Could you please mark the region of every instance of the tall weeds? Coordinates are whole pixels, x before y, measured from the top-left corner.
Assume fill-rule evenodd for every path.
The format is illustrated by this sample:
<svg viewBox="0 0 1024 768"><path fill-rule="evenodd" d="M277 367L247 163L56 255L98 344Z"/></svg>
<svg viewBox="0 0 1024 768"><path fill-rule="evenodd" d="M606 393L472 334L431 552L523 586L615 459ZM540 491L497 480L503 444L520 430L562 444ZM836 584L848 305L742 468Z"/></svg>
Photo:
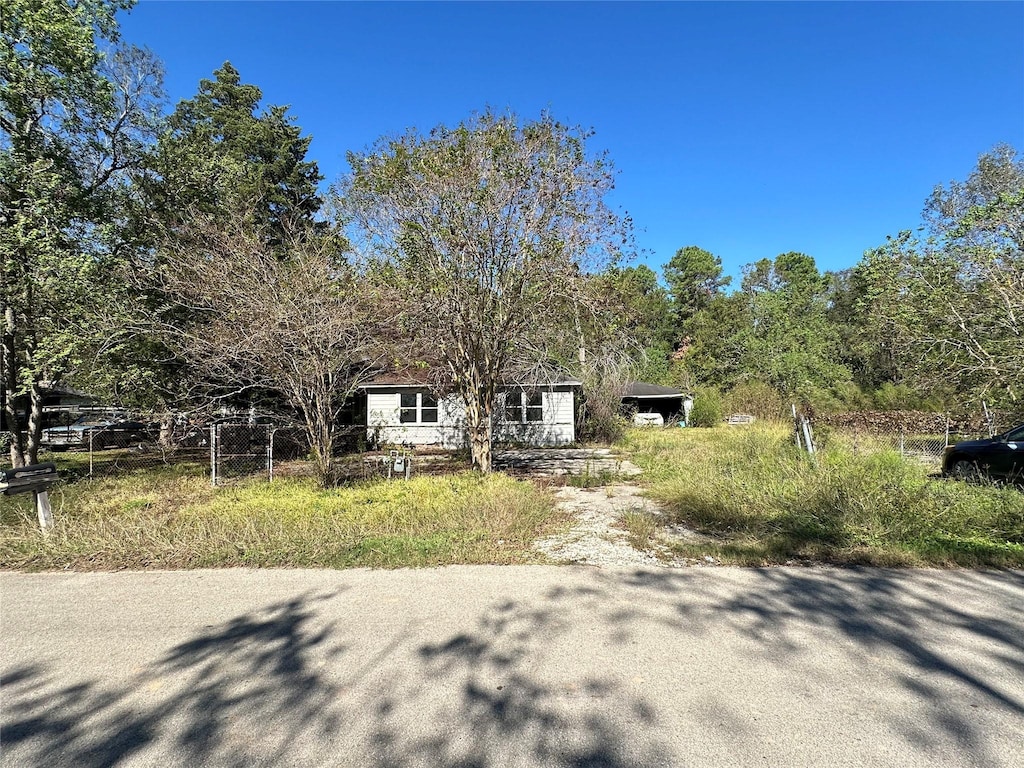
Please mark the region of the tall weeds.
<svg viewBox="0 0 1024 768"><path fill-rule="evenodd" d="M536 486L500 475L483 476L473 473L398 481L379 481L326 491L317 488L311 479L280 479L273 482L249 481L214 490L199 473L153 470L120 477L66 484L53 494L56 529L45 538L37 531L28 500L0 498L0 567L35 569L183 568L237 566L337 567L361 566L382 567L422 566L455 563L517 563L532 560L530 543L558 522L551 495Z"/></svg>
<svg viewBox="0 0 1024 768"><path fill-rule="evenodd" d="M1014 488L959 483L929 477L927 469L890 451L859 455L835 440L815 461L796 449L785 426L758 423L751 427L630 433L626 445L647 474L651 495L665 504L675 522L690 526L715 537L706 549L730 562L773 563L812 559L846 563L1024 566L1024 493Z"/></svg>

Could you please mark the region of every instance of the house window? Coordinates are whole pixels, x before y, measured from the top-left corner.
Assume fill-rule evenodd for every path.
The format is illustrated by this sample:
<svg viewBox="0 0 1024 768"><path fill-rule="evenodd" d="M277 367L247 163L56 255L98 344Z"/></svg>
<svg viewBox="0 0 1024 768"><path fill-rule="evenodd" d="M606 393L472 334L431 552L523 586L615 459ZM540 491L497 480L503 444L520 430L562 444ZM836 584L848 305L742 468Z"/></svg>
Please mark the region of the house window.
<svg viewBox="0 0 1024 768"><path fill-rule="evenodd" d="M430 393L400 393L399 421L404 424L431 423L438 423L438 405L436 396Z"/></svg>
<svg viewBox="0 0 1024 768"><path fill-rule="evenodd" d="M430 393L421 393L420 396L420 421L424 423L438 423L438 404L436 396Z"/></svg>
<svg viewBox="0 0 1024 768"><path fill-rule="evenodd" d="M504 413L505 421L514 423L533 422L543 422L543 402L542 391L511 391L506 393Z"/></svg>

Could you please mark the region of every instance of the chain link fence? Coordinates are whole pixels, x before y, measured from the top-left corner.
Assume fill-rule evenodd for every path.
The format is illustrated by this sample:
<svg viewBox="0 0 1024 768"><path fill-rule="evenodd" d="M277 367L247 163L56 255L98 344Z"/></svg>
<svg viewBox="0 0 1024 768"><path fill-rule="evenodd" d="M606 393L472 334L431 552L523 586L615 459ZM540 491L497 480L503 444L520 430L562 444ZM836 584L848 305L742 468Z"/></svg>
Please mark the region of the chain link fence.
<svg viewBox="0 0 1024 768"><path fill-rule="evenodd" d="M959 442L994 436L1014 426L1013 414L1006 412L995 412L985 408L982 412L963 415L917 411L865 411L818 415L814 420L815 440L823 447L832 442L841 442L853 452L863 454L891 451L936 469L940 468L946 448Z"/></svg>
<svg viewBox="0 0 1024 768"><path fill-rule="evenodd" d="M57 460L61 466L62 475L94 478L171 467L203 474L215 485L246 477L261 476L272 480L276 461L292 461L308 453L300 431L274 424L237 420L187 418L180 415L149 415L130 418L89 413L61 425L49 427L43 431L41 460Z"/></svg>

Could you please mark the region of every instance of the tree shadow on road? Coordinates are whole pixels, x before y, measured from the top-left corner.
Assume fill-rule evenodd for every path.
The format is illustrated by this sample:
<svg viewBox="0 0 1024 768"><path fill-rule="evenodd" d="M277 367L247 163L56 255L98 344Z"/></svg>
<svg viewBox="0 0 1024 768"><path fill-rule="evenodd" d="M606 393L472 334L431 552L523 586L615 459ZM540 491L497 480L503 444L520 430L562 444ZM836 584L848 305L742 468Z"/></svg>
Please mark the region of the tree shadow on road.
<svg viewBox="0 0 1024 768"><path fill-rule="evenodd" d="M332 626L314 626L315 605L330 595L307 595L232 619L170 649L162 659L135 675L126 670L124 685L116 687L94 679L64 685L40 665L4 671L3 743L6 751L13 751L22 765L63 765L91 768L114 766L158 743L182 765L248 766L256 763L277 764L287 755L289 743L301 734L312 731L328 735L340 725L332 707L333 687L309 662L313 651L333 659L344 653L344 646L331 645ZM261 723L271 726L261 733L251 729ZM259 753L252 751L259 741Z"/></svg>
<svg viewBox="0 0 1024 768"><path fill-rule="evenodd" d="M915 572L868 569L706 569L617 572L570 568L560 571L554 586L508 590L510 595L456 621L444 614L417 619L393 616L374 630L335 624L320 604L333 596L308 594L207 628L137 673L126 669L123 681L63 681L41 666L4 671L3 741L16 765L70 765L95 768L171 754L180 765L253 766L295 762L299 751L308 764L448 768L521 765L622 768L701 762L699 753L682 754L673 729L710 736L700 743L736 748L735 760L772 755L762 725L751 721L751 706L784 708L787 702L750 702L718 685L693 688L691 671L676 649L706 647L783 680L815 675L823 685L806 689L824 697L807 705L820 708L848 697L873 705L863 716L906 749L984 764L1000 764L991 728L1024 722L1024 574L1012 572ZM679 697L654 700L633 670L668 679ZM896 695L888 698L869 689L874 683ZM836 680L859 690L831 690ZM640 646L649 657L629 657Z"/></svg>
<svg viewBox="0 0 1024 768"><path fill-rule="evenodd" d="M410 765L461 768L517 765L558 766L566 768L619 768L672 764L668 750L650 730L657 717L646 699L628 690L612 676L583 673L566 658L562 673L541 672L538 668L547 646L559 636L577 629L564 617L575 601L605 598L604 591L587 587L550 588L539 603L508 601L492 606L469 631L456 633L441 642L422 644L416 648L422 684L410 686L408 680L396 679L379 701L373 744L379 768L397 768ZM409 729L407 715L410 709L421 709L427 727Z"/></svg>
<svg viewBox="0 0 1024 768"><path fill-rule="evenodd" d="M1024 573L1012 571L913 571L866 568L835 569L761 568L742 571L755 576L754 581L738 591L713 578L694 580L695 572L646 571L633 573L624 581L645 592L652 590L675 599L681 630L743 636L759 663L783 668L807 668L811 651L809 639L865 672L862 689L849 692L862 697L876 668L885 673L885 683L902 689L915 704L912 710L888 709L879 697L880 717L899 731L908 745L918 750L939 750L938 737L952 749L968 749L975 757L985 755L991 733L984 713L996 713L1024 726ZM816 666L823 678L831 672L826 664ZM840 700L846 691L834 692Z"/></svg>

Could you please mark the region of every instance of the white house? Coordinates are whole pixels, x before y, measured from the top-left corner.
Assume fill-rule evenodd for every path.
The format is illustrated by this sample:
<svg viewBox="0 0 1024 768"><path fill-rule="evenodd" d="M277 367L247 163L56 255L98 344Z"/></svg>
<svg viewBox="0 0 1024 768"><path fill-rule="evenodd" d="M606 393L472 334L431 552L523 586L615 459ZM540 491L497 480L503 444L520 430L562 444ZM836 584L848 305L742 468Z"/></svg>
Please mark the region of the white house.
<svg viewBox="0 0 1024 768"><path fill-rule="evenodd" d="M439 398L433 394L425 381L413 381L409 375L383 375L362 386L366 396L366 423L368 441L379 445L386 443L420 445L436 445L448 448L457 448L467 445L465 409L460 397L454 394ZM494 442L539 447L566 445L575 442L575 397L581 383L570 380L555 383L521 387L510 387L500 392L495 405Z"/></svg>

